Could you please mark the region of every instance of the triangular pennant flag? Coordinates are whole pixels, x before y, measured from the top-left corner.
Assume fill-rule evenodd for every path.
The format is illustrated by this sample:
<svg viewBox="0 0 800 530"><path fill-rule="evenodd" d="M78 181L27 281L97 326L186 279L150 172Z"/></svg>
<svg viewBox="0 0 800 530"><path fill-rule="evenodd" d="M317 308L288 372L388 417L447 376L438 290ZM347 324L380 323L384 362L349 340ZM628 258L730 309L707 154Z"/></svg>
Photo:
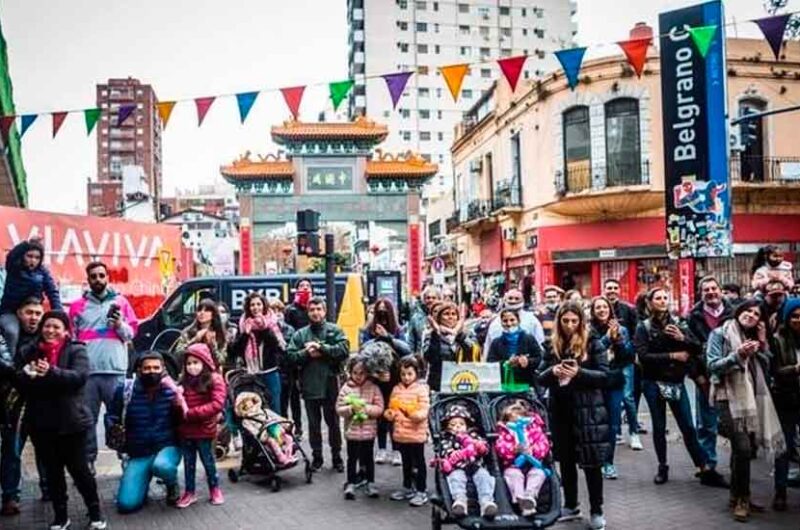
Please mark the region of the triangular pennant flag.
<svg viewBox="0 0 800 530"><path fill-rule="evenodd" d="M345 80L347 81L334 82L329 84L329 89L330 97L333 103L334 110L337 110L342 101L343 101L354 84L353 80Z"/></svg>
<svg viewBox="0 0 800 530"><path fill-rule="evenodd" d="M67 112L52 112L52 137L55 138L68 114Z"/></svg>
<svg viewBox="0 0 800 530"><path fill-rule="evenodd" d="M705 58L717 30L717 25L708 25L710 26L690 27L688 30L697 49L701 56L701 57Z"/></svg>
<svg viewBox="0 0 800 530"><path fill-rule="evenodd" d="M100 117L102 111L98 107L93 109L88 109L84 110L85 122L87 130L87 135L90 135L97 122Z"/></svg>
<svg viewBox="0 0 800 530"><path fill-rule="evenodd" d="M397 72L399 73L386 74L381 77L385 80L393 105L393 109L396 109L397 104L405 89L405 87L412 73L413 72Z"/></svg>
<svg viewBox="0 0 800 530"><path fill-rule="evenodd" d="M762 32L772 49L776 60L779 60L780 49L782 44L786 26L791 17L789 13L755 20Z"/></svg>
<svg viewBox="0 0 800 530"><path fill-rule="evenodd" d="M157 109L162 123L162 127L165 129L169 120L173 109L176 103L175 101L164 101L156 104Z"/></svg>
<svg viewBox="0 0 800 530"><path fill-rule="evenodd" d="M242 93L236 94L236 97L240 116L240 120L243 125L259 93L260 92L252 92Z"/></svg>
<svg viewBox="0 0 800 530"><path fill-rule="evenodd" d="M469 69L469 64L455 64L457 65L452 65L441 67L439 69L447 85L454 100L457 102L459 97L463 80Z"/></svg>
<svg viewBox="0 0 800 530"><path fill-rule="evenodd" d="M518 56L516 57L512 57L501 59L497 61L500 68L511 88L512 92L514 92L520 75L525 62L528 56Z"/></svg>
<svg viewBox="0 0 800 530"><path fill-rule="evenodd" d="M4 146L8 144L9 140L10 130L15 121L16 116L4 116L0 117L0 133L2 133L2 138Z"/></svg>
<svg viewBox="0 0 800 530"><path fill-rule="evenodd" d="M24 136L26 132L34 122L38 116L37 114L30 114L21 116L21 126L20 139Z"/></svg>
<svg viewBox="0 0 800 530"><path fill-rule="evenodd" d="M117 120L117 126L122 125L128 117L132 115L136 108L136 104L129 104L125 105L120 105L118 109Z"/></svg>
<svg viewBox="0 0 800 530"><path fill-rule="evenodd" d="M198 127L201 126L208 111L215 100L216 96L211 96L209 97L195 98L195 102L197 110L198 120Z"/></svg>
<svg viewBox="0 0 800 530"><path fill-rule="evenodd" d="M280 89L286 103L295 120L299 117L300 106L305 88L305 86L298 86L296 87L288 87Z"/></svg>
<svg viewBox="0 0 800 530"><path fill-rule="evenodd" d="M585 46L584 47L575 48L557 51L555 54L561 65L565 73L570 89L574 90L578 82L578 76L581 68L582 60L586 50Z"/></svg>
<svg viewBox="0 0 800 530"><path fill-rule="evenodd" d="M632 67L637 75L637 77L641 77L646 58L647 51L652 41L652 37L645 37L647 38L642 38L623 41L617 43L623 51L626 56L629 63Z"/></svg>

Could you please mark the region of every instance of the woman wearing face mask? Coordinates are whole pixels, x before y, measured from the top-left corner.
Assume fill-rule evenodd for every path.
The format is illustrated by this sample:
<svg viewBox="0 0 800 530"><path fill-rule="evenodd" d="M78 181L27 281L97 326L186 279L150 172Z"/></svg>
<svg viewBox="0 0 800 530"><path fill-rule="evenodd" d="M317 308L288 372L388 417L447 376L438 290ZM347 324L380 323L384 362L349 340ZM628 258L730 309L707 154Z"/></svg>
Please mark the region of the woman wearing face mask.
<svg viewBox="0 0 800 530"><path fill-rule="evenodd" d="M428 325L423 335L423 356L428 365L428 384L432 390L439 391L441 387L442 361L463 362L478 362L480 358L480 348L474 340L464 329L464 321L460 318L457 305L453 302L441 302L432 308L432 314L428 318Z"/></svg>
<svg viewBox="0 0 800 530"><path fill-rule="evenodd" d="M244 304L244 311L239 324L239 336L232 349L234 356L243 361L244 366L248 373L261 375L270 393L270 409L277 411L281 411L281 383L279 369L279 365L285 352L286 341L281 332L277 317L273 311L269 308L263 296L256 292L252 292L246 298Z"/></svg>
<svg viewBox="0 0 800 530"><path fill-rule="evenodd" d="M752 300L741 303L735 310L734 317L712 332L708 341L706 357L711 378L710 400L715 404L720 416L718 433L731 441L731 507L736 521L746 522L751 511L764 511L750 501L750 476L751 442L763 446L772 454L782 453L785 448L785 441L767 383L767 377L770 357L766 328L758 301Z"/></svg>
<svg viewBox="0 0 800 530"><path fill-rule="evenodd" d="M194 322L183 330L180 337L173 347L173 352L183 352L191 345L200 343L208 346L211 351L217 368L223 365L227 358L227 332L222 322L217 304L209 299L203 299L198 305ZM182 364L182 359L178 360Z"/></svg>
<svg viewBox="0 0 800 530"><path fill-rule="evenodd" d="M487 362L493 362L507 364L511 368L515 383L526 383L535 387L538 369L542 359L542 350L535 338L521 329L518 312L508 309L502 309L499 315L503 330L501 336L492 341L487 357ZM505 379L503 383L509 383Z"/></svg>
<svg viewBox="0 0 800 530"><path fill-rule="evenodd" d="M606 351L609 362L609 384L604 393L606 407L609 413L610 425L608 454L601 470L605 479L617 479L618 475L614 463L616 440L621 428L621 416L624 395L625 371L629 371L631 381L633 376L633 364L635 356L632 343L625 328L616 319L610 302L604 295L593 298L590 307L590 338L594 340ZM638 442L638 449L642 449L641 443L638 439L638 426L636 422L636 409L631 395L630 402L624 403L627 416L632 419L629 424L629 434L632 440L631 447L636 447L634 441Z"/></svg>
<svg viewBox="0 0 800 530"><path fill-rule="evenodd" d="M702 350L699 344L692 336L685 323L670 314L668 293L664 288L656 287L647 292L649 318L638 324L634 340L635 348L643 370L643 391L652 417L653 441L658 461L658 471L654 479L655 484L661 485L668 481L666 430L666 407L669 406L681 432L683 441L695 465L700 471L699 475L703 485L728 488L728 484L715 470L707 466L708 456L699 444L684 381L689 372L691 362L702 362Z"/></svg>
<svg viewBox="0 0 800 530"><path fill-rule="evenodd" d="M69 317L62 311L51 311L44 315L40 324L38 341L30 345L20 353L24 363L16 378L26 399L24 422L31 435L37 455L42 461L47 472L47 478L55 516L50 530L63 530L71 525L67 509L67 489L64 468L69 472L89 512L91 530L104 529L108 526L102 517L96 484L85 455L87 431L95 425L84 397L84 388L89 375L89 364L85 344L71 341Z"/></svg>

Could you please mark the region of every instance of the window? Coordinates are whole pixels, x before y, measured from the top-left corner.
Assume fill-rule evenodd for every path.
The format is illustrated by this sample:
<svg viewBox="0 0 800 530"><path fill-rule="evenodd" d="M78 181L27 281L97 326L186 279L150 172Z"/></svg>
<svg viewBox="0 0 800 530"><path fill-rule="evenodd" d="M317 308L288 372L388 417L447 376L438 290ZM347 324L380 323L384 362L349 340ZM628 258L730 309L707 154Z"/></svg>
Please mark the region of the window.
<svg viewBox="0 0 800 530"><path fill-rule="evenodd" d="M501 57L510 57L512 54L512 50L507 48L503 48L505 49L501 49L500 53Z"/></svg>
<svg viewBox="0 0 800 530"><path fill-rule="evenodd" d="M407 0L396 0L396 5L402 10L403 10L407 9L408 5L408 4Z"/></svg>
<svg viewBox="0 0 800 530"><path fill-rule="evenodd" d="M509 16L510 14L510 7L506 6L503 6L499 7L499 14L502 16Z"/></svg>
<svg viewBox="0 0 800 530"><path fill-rule="evenodd" d="M431 162L432 158L430 154L428 153L422 153L421 156L426 162Z"/></svg>
<svg viewBox="0 0 800 530"><path fill-rule="evenodd" d="M408 29L408 22L404 21L397 21L396 24L399 30L403 31L407 31Z"/></svg>
<svg viewBox="0 0 800 530"><path fill-rule="evenodd" d="M426 10L427 8L427 3L428 2L419 0L415 2L416 9L422 11Z"/></svg>
<svg viewBox="0 0 800 530"><path fill-rule="evenodd" d="M512 33L512 32L511 28L505 27L504 27L500 29L500 33L502 37L511 37Z"/></svg>
<svg viewBox="0 0 800 530"><path fill-rule="evenodd" d="M764 154L769 151L765 148L765 117L744 121L738 128L740 135L740 149L739 154L741 179L746 182L763 182L769 173ZM768 102L758 97L748 97L738 101L738 115L742 116L748 114L766 111Z"/></svg>
<svg viewBox="0 0 800 530"><path fill-rule="evenodd" d="M443 119L443 112L440 110L438 110L437 113L437 119L439 119L439 120Z"/></svg>
<svg viewBox="0 0 800 530"><path fill-rule="evenodd" d="M527 36L528 34L528 30L527 28L523 28L522 30L522 34L523 36Z"/></svg>
<svg viewBox="0 0 800 530"><path fill-rule="evenodd" d="M543 39L545 34L545 33L544 29L535 28L534 31L534 33L538 38Z"/></svg>
<svg viewBox="0 0 800 530"><path fill-rule="evenodd" d="M459 3L458 6L458 12L464 14L469 13L469 4Z"/></svg>
<svg viewBox="0 0 800 530"><path fill-rule="evenodd" d="M460 49L460 54L463 56L470 56L472 51L470 46L461 46Z"/></svg>
<svg viewBox="0 0 800 530"><path fill-rule="evenodd" d="M480 36L489 38L490 34L490 28L487 26L480 26L479 28L479 32Z"/></svg>
<svg viewBox="0 0 800 530"><path fill-rule="evenodd" d="M417 47L417 52L420 54L427 54L428 52L428 45L426 44L418 44Z"/></svg>
<svg viewBox="0 0 800 530"><path fill-rule="evenodd" d="M440 25L438 23L434 23L434 31L435 33L439 33L440 29ZM438 51L437 52L438 54Z"/></svg>
<svg viewBox="0 0 800 530"><path fill-rule="evenodd" d="M521 15L522 17L526 17L527 15L527 10L526 8L522 8L521 11Z"/></svg>
<svg viewBox="0 0 800 530"><path fill-rule="evenodd" d="M423 22L417 22L416 25L416 31L419 32L427 32L427 23Z"/></svg>
<svg viewBox="0 0 800 530"><path fill-rule="evenodd" d="M544 59L545 57L545 51L537 49L534 52L538 59Z"/></svg>
<svg viewBox="0 0 800 530"><path fill-rule="evenodd" d="M589 188L591 184L590 157L591 152L589 110L589 106L577 106L569 109L563 113L563 134L565 166L564 170L566 191L578 191Z"/></svg>
<svg viewBox="0 0 800 530"><path fill-rule="evenodd" d="M632 185L641 184L639 109L638 100L631 98L619 98L606 103L605 108L606 164L607 186Z"/></svg>
<svg viewBox="0 0 800 530"><path fill-rule="evenodd" d="M437 132L437 138L439 142L444 141L444 133L442 132Z"/></svg>
<svg viewBox="0 0 800 530"><path fill-rule="evenodd" d="M401 134L400 132L403 141L411 141L411 131L401 131Z"/></svg>
<svg viewBox="0 0 800 530"><path fill-rule="evenodd" d="M512 189L510 198L512 202L516 204L520 197L514 197L516 191L518 196L522 181L521 174L521 158L520 135L521 134L517 133L511 137L511 152L512 180L511 185Z"/></svg>
<svg viewBox="0 0 800 530"><path fill-rule="evenodd" d="M459 25L458 27L459 33L460 35L469 36L470 34L470 26L468 25Z"/></svg>
<svg viewBox="0 0 800 530"><path fill-rule="evenodd" d="M483 68L480 70L480 74L481 78L491 78L491 69L487 68Z"/></svg>
<svg viewBox="0 0 800 530"><path fill-rule="evenodd" d="M435 46L434 44L434 50L436 54L439 54L440 52L440 45L436 44Z"/></svg>
<svg viewBox="0 0 800 530"><path fill-rule="evenodd" d="M422 109L423 110L419 110L419 115L420 119L430 119L430 110Z"/></svg>
<svg viewBox="0 0 800 530"><path fill-rule="evenodd" d="M487 21L490 17L490 12L489 7L485 6L480 6L482 7L478 7L478 13L481 18Z"/></svg>
<svg viewBox="0 0 800 530"><path fill-rule="evenodd" d="M409 50L409 43L399 42L398 41L397 46L401 53L407 53Z"/></svg>
<svg viewBox="0 0 800 530"><path fill-rule="evenodd" d="M433 11L438 12L439 10L439 2L433 2Z"/></svg>
<svg viewBox="0 0 800 530"><path fill-rule="evenodd" d="M420 131L419 133L419 137L420 141L430 141L431 139L431 133L428 131Z"/></svg>
<svg viewBox="0 0 800 530"><path fill-rule="evenodd" d="M442 89L440 88L436 88L436 96L437 98L441 98L442 96Z"/></svg>
<svg viewBox="0 0 800 530"><path fill-rule="evenodd" d="M492 50L489 48L481 48L481 59L485 61L485 60L489 59L489 56L492 55Z"/></svg>
<svg viewBox="0 0 800 530"><path fill-rule="evenodd" d="M421 65L417 67L417 71L418 75L428 75L429 73L429 67L426 65Z"/></svg>
<svg viewBox="0 0 800 530"><path fill-rule="evenodd" d="M428 97L430 96L430 92L429 88L421 87L422 88L418 88L418 96L421 97Z"/></svg>
<svg viewBox="0 0 800 530"><path fill-rule="evenodd" d="M461 97L465 99L471 99L473 96L473 91L470 89L463 89L462 92Z"/></svg>
<svg viewBox="0 0 800 530"><path fill-rule="evenodd" d="M400 109L400 113L402 118L410 118L410 110L408 109Z"/></svg>

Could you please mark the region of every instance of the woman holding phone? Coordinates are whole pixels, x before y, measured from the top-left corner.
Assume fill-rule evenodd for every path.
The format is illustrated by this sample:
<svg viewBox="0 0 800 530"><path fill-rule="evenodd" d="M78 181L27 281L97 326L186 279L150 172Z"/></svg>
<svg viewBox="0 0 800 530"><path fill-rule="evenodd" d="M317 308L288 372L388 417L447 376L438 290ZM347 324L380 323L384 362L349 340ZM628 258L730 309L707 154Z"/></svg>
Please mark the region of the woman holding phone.
<svg viewBox="0 0 800 530"><path fill-rule="evenodd" d="M550 388L550 412L554 451L559 464L564 492L564 504L561 521L577 519L580 515L578 504L577 465L583 469L590 501L590 529L603 530L606 526L603 510L603 479L600 468L607 460L610 427L603 391L608 386L608 361L606 351L597 340L590 339L584 311L579 304L568 302L561 306L556 315L554 330L546 352L539 383Z"/></svg>
<svg viewBox="0 0 800 530"><path fill-rule="evenodd" d="M635 348L643 370L643 391L651 414L654 446L658 461L658 471L654 478L654 484L661 485L668 481L666 430L666 407L669 406L681 432L683 441L695 466L700 469L699 476L703 485L719 487L729 487L720 474L707 466L708 456L699 444L692 418L689 400L684 382L693 362L704 362L702 348L689 331L685 323L669 312L669 293L663 288L657 287L650 290L647 295L649 317L638 324L634 339Z"/></svg>

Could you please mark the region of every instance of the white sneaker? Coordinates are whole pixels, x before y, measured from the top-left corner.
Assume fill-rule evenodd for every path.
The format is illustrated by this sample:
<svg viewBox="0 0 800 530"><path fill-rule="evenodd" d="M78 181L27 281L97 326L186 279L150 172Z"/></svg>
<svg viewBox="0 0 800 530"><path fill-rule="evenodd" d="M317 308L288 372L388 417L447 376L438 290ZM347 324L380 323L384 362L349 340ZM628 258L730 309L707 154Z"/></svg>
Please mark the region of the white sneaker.
<svg viewBox="0 0 800 530"><path fill-rule="evenodd" d="M620 445L624 444L624 440L622 435L621 434L617 434L616 437L616 445Z"/></svg>
<svg viewBox="0 0 800 530"><path fill-rule="evenodd" d="M589 523L588 528L592 530L605 530L606 526L606 520L603 514L592 514Z"/></svg>
<svg viewBox="0 0 800 530"><path fill-rule="evenodd" d="M416 494L415 490L411 489L400 489L402 490L397 490L390 495L390 500L395 501L407 501L413 498Z"/></svg>
<svg viewBox="0 0 800 530"><path fill-rule="evenodd" d="M100 520L98 521L94 521L90 522L89 527L88 525L89 530L106 530L107 528L107 522L104 520Z"/></svg>
<svg viewBox="0 0 800 530"><path fill-rule="evenodd" d="M480 513L482 517L494 517L497 513L498 508L496 503L492 500L481 503L480 509Z"/></svg>
<svg viewBox="0 0 800 530"><path fill-rule="evenodd" d="M524 517L528 517L536 514L536 500L532 498L528 497L520 497L517 499L521 514Z"/></svg>
<svg viewBox="0 0 800 530"><path fill-rule="evenodd" d="M402 464L402 457L399 451L393 451L392 456L392 465L395 466L401 466Z"/></svg>
<svg viewBox="0 0 800 530"><path fill-rule="evenodd" d="M428 503L428 496L426 492L416 492L415 496L408 503L413 507L419 507L423 506Z"/></svg>
<svg viewBox="0 0 800 530"><path fill-rule="evenodd" d="M635 451L642 451L643 447L641 439L639 435L635 433L630 435L629 445L631 449Z"/></svg>
<svg viewBox="0 0 800 530"><path fill-rule="evenodd" d="M382 465L388 462L388 452L384 449L378 449L375 459L375 464Z"/></svg>
<svg viewBox="0 0 800 530"><path fill-rule="evenodd" d="M61 524L57 523L52 523L49 527L50 530L65 530L69 529L71 525L71 522L68 518L65 523Z"/></svg>
<svg viewBox="0 0 800 530"><path fill-rule="evenodd" d="M456 499L452 505L452 510L453 516L457 518L466 516L468 509L468 507L466 499Z"/></svg>

